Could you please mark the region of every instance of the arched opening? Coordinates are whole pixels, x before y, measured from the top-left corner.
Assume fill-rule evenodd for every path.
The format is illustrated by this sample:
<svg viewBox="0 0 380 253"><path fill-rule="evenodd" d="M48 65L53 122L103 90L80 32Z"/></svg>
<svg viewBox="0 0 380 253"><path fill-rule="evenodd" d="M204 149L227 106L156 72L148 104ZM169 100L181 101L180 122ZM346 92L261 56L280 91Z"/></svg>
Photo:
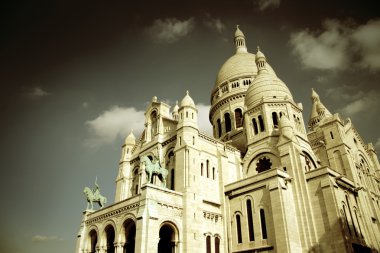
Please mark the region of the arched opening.
<svg viewBox="0 0 380 253"><path fill-rule="evenodd" d="M175 253L176 251L176 233L175 229L172 225L168 224L164 224L160 229L159 234L158 253Z"/></svg>
<svg viewBox="0 0 380 253"><path fill-rule="evenodd" d="M258 116L258 117L260 129L261 132L265 131L265 128L263 119L261 115Z"/></svg>
<svg viewBox="0 0 380 253"><path fill-rule="evenodd" d="M157 111L153 111L151 114L151 131L152 139L153 137L157 132Z"/></svg>
<svg viewBox="0 0 380 253"><path fill-rule="evenodd" d="M262 239L267 239L267 230L266 226L265 213L264 209L260 209L260 213L261 227L262 235Z"/></svg>
<svg viewBox="0 0 380 253"><path fill-rule="evenodd" d="M252 206L251 201L249 198L246 202L247 214L248 225L249 237L250 241L254 241L255 240L254 235L253 219L252 210Z"/></svg>
<svg viewBox="0 0 380 253"><path fill-rule="evenodd" d="M225 113L224 115L225 125L226 133L231 131L231 120L230 115L229 113Z"/></svg>
<svg viewBox="0 0 380 253"><path fill-rule="evenodd" d="M275 128L278 128L278 120L277 113L276 112L272 112L272 116L273 124Z"/></svg>
<svg viewBox="0 0 380 253"><path fill-rule="evenodd" d="M206 173L208 179L209 177L209 160L207 160L206 163Z"/></svg>
<svg viewBox="0 0 380 253"><path fill-rule="evenodd" d="M139 186L139 176L138 172L139 168L138 167L134 169L133 172L132 187L131 192L132 190L132 195L136 195L138 194Z"/></svg>
<svg viewBox="0 0 380 253"><path fill-rule="evenodd" d="M236 108L234 112L235 112L235 116L236 128L242 127L243 123L242 110L240 108Z"/></svg>
<svg viewBox="0 0 380 253"><path fill-rule="evenodd" d="M128 219L124 224L125 236L125 242L124 246L123 253L134 253L135 251L135 246L136 228L135 224L132 220Z"/></svg>
<svg viewBox="0 0 380 253"><path fill-rule="evenodd" d="M220 253L220 241L219 237L216 237L215 240L215 253Z"/></svg>
<svg viewBox="0 0 380 253"><path fill-rule="evenodd" d="M218 138L220 138L222 134L222 131L221 122L219 118L217 121L217 128L218 134L217 132Z"/></svg>
<svg viewBox="0 0 380 253"><path fill-rule="evenodd" d="M241 224L240 215L236 215L236 221L237 237L237 241L238 243L242 243L242 239Z"/></svg>
<svg viewBox="0 0 380 253"><path fill-rule="evenodd" d="M90 240L90 253L95 253L96 251L96 247L98 240L97 232L95 230L91 230L89 234Z"/></svg>
<svg viewBox="0 0 380 253"><path fill-rule="evenodd" d="M206 253L211 253L211 237L209 234L206 238Z"/></svg>
<svg viewBox="0 0 380 253"><path fill-rule="evenodd" d="M107 253L115 253L115 248L114 244L115 238L115 231L113 226L112 225L108 225L105 229L106 237L106 247Z"/></svg>
<svg viewBox="0 0 380 253"><path fill-rule="evenodd" d="M253 118L252 121L254 132L255 135L259 134L258 133L258 127L257 122L255 118Z"/></svg>

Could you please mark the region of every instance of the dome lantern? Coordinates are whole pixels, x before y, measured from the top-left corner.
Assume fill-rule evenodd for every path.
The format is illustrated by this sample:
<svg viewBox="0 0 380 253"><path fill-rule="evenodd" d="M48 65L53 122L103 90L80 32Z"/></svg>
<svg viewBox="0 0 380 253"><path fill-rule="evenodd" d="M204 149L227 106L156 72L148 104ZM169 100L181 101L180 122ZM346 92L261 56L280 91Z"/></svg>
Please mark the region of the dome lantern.
<svg viewBox="0 0 380 253"><path fill-rule="evenodd" d="M247 53L247 48L245 42L245 37L242 31L239 29L239 25L237 25L235 33L234 42L235 40L236 49L236 53Z"/></svg>

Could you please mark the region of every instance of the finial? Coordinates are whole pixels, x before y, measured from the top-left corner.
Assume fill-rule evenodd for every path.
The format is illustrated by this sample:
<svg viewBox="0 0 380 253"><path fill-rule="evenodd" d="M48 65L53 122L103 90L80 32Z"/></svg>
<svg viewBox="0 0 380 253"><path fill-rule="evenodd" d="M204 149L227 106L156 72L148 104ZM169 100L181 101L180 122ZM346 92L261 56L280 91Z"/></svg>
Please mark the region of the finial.
<svg viewBox="0 0 380 253"><path fill-rule="evenodd" d="M152 98L152 102L157 102L157 96L155 96Z"/></svg>
<svg viewBox="0 0 380 253"><path fill-rule="evenodd" d="M261 51L260 50L260 46L257 46L257 52Z"/></svg>
<svg viewBox="0 0 380 253"><path fill-rule="evenodd" d="M176 104L178 107L178 100L176 100Z"/></svg>
<svg viewBox="0 0 380 253"><path fill-rule="evenodd" d="M236 28L237 29L239 29L239 25L237 23Z"/></svg>
<svg viewBox="0 0 380 253"><path fill-rule="evenodd" d="M189 91L187 89L186 94L188 97L189 95Z"/></svg>

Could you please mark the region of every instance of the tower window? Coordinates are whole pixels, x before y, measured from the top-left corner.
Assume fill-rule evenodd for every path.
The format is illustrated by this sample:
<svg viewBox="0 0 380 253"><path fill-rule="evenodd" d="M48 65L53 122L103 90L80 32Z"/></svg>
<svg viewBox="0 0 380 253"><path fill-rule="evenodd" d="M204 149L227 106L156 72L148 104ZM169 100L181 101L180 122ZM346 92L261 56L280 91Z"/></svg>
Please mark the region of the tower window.
<svg viewBox="0 0 380 253"><path fill-rule="evenodd" d="M209 160L207 160L206 163L206 175L208 179L209 177Z"/></svg>
<svg viewBox="0 0 380 253"><path fill-rule="evenodd" d="M331 130L330 133L331 139L334 139L334 136Z"/></svg>
<svg viewBox="0 0 380 253"><path fill-rule="evenodd" d="M237 128L242 127L243 120L242 115L242 110L240 108L236 108L238 109L235 109L235 118L236 126Z"/></svg>
<svg viewBox="0 0 380 253"><path fill-rule="evenodd" d="M225 113L224 116L225 122L225 126L226 132L230 132L231 130L231 122L230 115L229 113Z"/></svg>
<svg viewBox="0 0 380 253"><path fill-rule="evenodd" d="M278 120L277 113L276 112L272 112L272 116L273 124L275 128L278 128Z"/></svg>
<svg viewBox="0 0 380 253"><path fill-rule="evenodd" d="M206 238L206 253L211 253L211 237L209 234Z"/></svg>
<svg viewBox="0 0 380 253"><path fill-rule="evenodd" d="M218 138L220 138L222 134L222 131L221 122L219 118L217 121L217 128L218 132L217 135L218 133Z"/></svg>
<svg viewBox="0 0 380 253"><path fill-rule="evenodd" d="M215 179L215 167L213 167L212 170L212 175L214 181Z"/></svg>
<svg viewBox="0 0 380 253"><path fill-rule="evenodd" d="M261 115L259 115L258 118L260 127L260 131L262 132L265 131L265 128L263 119Z"/></svg>
<svg viewBox="0 0 380 253"><path fill-rule="evenodd" d="M203 176L203 163L201 163L201 176Z"/></svg>
<svg viewBox="0 0 380 253"><path fill-rule="evenodd" d="M258 126L255 118L253 118L252 120L254 132L255 135L259 134L258 133Z"/></svg>
<svg viewBox="0 0 380 253"><path fill-rule="evenodd" d="M175 173L174 169L171 169L171 182L170 189L172 190L176 189L174 188L175 184Z"/></svg>

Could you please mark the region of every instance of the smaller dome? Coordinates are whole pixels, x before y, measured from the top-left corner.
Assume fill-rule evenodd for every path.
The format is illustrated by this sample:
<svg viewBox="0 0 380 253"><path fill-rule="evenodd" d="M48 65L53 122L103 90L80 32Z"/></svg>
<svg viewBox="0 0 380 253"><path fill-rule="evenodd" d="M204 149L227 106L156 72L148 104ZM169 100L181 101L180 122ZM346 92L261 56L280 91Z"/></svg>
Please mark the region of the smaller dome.
<svg viewBox="0 0 380 253"><path fill-rule="evenodd" d="M189 92L190 91L186 91L186 96L182 99L181 103L181 107L188 106L195 107L195 104L192 98L190 97Z"/></svg>
<svg viewBox="0 0 380 253"><path fill-rule="evenodd" d="M243 37L244 37L244 36L243 32L239 29L239 25L236 26L235 37L241 37L239 36Z"/></svg>
<svg viewBox="0 0 380 253"><path fill-rule="evenodd" d="M178 113L179 106L178 105L178 101L176 101L176 104L173 108L173 113Z"/></svg>
<svg viewBox="0 0 380 253"><path fill-rule="evenodd" d="M125 140L125 144L130 145L135 145L136 139L132 131L131 132L128 136L127 136Z"/></svg>
<svg viewBox="0 0 380 253"><path fill-rule="evenodd" d="M266 59L265 55L261 52L259 46L257 48L256 58L256 62L263 58Z"/></svg>

